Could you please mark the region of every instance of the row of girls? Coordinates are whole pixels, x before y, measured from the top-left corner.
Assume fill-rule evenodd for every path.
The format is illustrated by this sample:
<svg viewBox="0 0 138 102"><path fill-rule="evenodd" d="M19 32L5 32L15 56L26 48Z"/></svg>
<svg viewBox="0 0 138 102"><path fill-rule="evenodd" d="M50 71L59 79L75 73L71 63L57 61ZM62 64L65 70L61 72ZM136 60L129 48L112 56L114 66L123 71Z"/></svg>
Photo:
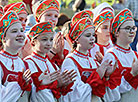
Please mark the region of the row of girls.
<svg viewBox="0 0 138 102"><path fill-rule="evenodd" d="M0 28L1 50L0 55L0 75L1 83L0 89L1 91L0 96L1 102L29 102L27 101L36 102L106 102L121 101L130 102L129 99L134 102L136 102L136 97L138 82L138 64L137 59L138 57L137 52L132 51L129 45L133 40L135 36L137 28L136 29L131 11L128 9L121 10L115 17L113 8L107 3L103 3L93 10L86 10L78 12L73 16L70 22L67 22L63 28L62 32L56 33L53 29L56 25L58 21L59 9L60 6L58 0L47 0L38 3L37 7L35 7L34 14L37 24L32 27L28 33L24 34L25 27L24 23L26 19L27 13L25 9L25 4L21 2L13 4L8 8L6 12L1 11Z"/></svg>

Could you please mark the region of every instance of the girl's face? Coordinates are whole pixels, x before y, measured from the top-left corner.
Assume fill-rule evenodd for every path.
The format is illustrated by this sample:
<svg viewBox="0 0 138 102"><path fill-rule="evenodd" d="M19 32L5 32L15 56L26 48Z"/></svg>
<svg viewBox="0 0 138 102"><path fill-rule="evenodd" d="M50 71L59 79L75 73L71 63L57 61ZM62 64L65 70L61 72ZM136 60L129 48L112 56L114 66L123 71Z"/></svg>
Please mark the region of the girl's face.
<svg viewBox="0 0 138 102"><path fill-rule="evenodd" d="M97 37L97 39L105 42L108 42L110 38L109 28L110 26L110 21L108 21L110 20L106 21L100 25L97 29L96 33Z"/></svg>
<svg viewBox="0 0 138 102"><path fill-rule="evenodd" d="M4 47L6 47L17 50L23 46L24 46L25 38L25 37L22 25L20 24L22 23L17 22L19 23L12 24L9 28L6 33L6 36L4 38Z"/></svg>
<svg viewBox="0 0 138 102"><path fill-rule="evenodd" d="M118 41L123 43L126 44L131 44L129 43L133 42L134 39L136 34L137 28L135 25L135 22L131 20L127 20L129 21L126 21L121 25L117 34L116 33L117 39L117 43Z"/></svg>
<svg viewBox="0 0 138 102"><path fill-rule="evenodd" d="M91 28L88 28L88 29L84 31L80 38L78 40L77 48L79 46L82 51L85 51L89 49L93 46L95 39L95 30Z"/></svg>
<svg viewBox="0 0 138 102"><path fill-rule="evenodd" d="M53 27L55 27L58 21L58 19L59 13L57 11L53 10L48 10L50 11L46 11L40 18L40 22L51 21L53 22Z"/></svg>
<svg viewBox="0 0 138 102"><path fill-rule="evenodd" d="M45 34L41 34L35 39L33 41L34 45L33 43L34 46L33 47L36 52L40 54L45 55L47 53L49 53L47 52L51 49L53 42L53 34L49 33L50 34L43 33Z"/></svg>
<svg viewBox="0 0 138 102"><path fill-rule="evenodd" d="M27 14L23 13L22 13L18 15L19 17L20 22L21 21L23 28L23 30L25 30L27 18Z"/></svg>

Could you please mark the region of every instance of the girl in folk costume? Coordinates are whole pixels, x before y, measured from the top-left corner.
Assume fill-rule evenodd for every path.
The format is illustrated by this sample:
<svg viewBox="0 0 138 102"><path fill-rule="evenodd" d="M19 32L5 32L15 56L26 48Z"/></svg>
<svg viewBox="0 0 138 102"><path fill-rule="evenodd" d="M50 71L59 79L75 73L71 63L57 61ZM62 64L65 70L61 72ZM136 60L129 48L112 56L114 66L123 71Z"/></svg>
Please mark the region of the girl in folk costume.
<svg viewBox="0 0 138 102"><path fill-rule="evenodd" d="M44 22L49 21L53 22L53 28L57 25L59 13L59 8L60 10L59 5L60 7L58 0L46 0L40 3L35 11L35 17L37 22ZM61 66L62 62L63 61L65 56L67 55L69 51L68 50L64 50L64 42L63 35L60 34L62 33L58 33L54 38L53 46L51 50L49 51L48 55L50 59L52 59L53 62L57 62L55 63L59 66Z"/></svg>
<svg viewBox="0 0 138 102"><path fill-rule="evenodd" d="M98 63L95 62L92 58L88 56L88 49L90 49L91 48L93 44L95 39L94 35L95 33L94 26L92 25L92 21L88 18L83 18L79 20L71 27L71 28L69 32L68 37L70 40L74 49L73 53L69 54L64 61L62 67L62 71L64 71L66 69L70 70L73 69L77 72L77 75L76 80L72 88L74 90L65 96L64 96L62 100L65 102L101 102L101 99L98 97L103 97L103 96L105 93L105 87L103 79L102 81L102 76L103 78L105 72L110 65L108 61L106 61L99 67L98 68ZM93 98L92 96L93 93ZM95 95L97 96L94 96Z"/></svg>
<svg viewBox="0 0 138 102"><path fill-rule="evenodd" d="M53 25L52 22L41 22L43 23L39 23L32 27L30 31L29 32L29 36L31 40L31 43L33 47L33 51L32 55L26 57L25 59L32 68L30 69L33 74L32 73L32 77L34 84L34 85L32 89L31 100L33 102L55 102L57 98L58 99L59 99L61 95L66 95L68 91L69 92L72 90L70 89L73 84L73 82L71 81L75 76L75 72L66 70L65 72L61 73L57 70L60 69L49 61L49 57L46 55L51 48L52 46L52 42L54 34L54 32L52 26Z"/></svg>
<svg viewBox="0 0 138 102"><path fill-rule="evenodd" d="M28 64L20 59L17 54L19 49L24 45L25 37L24 33L23 32L23 28L16 14L12 11L6 13L5 14L0 20L0 33L3 44L3 48L0 53L0 70L2 74L1 76L2 88L1 95L2 93L2 101L5 102L28 102L28 98L29 96L27 91L31 91L31 81L30 83L31 74L30 70L28 68Z"/></svg>
<svg viewBox="0 0 138 102"><path fill-rule="evenodd" d="M133 51L130 47L129 44L133 41L136 34L137 27L135 25L134 20L133 20L131 11L127 9L123 9L125 10L120 11L114 18L112 22L111 27L112 39L115 44L115 46L107 51L107 52L103 60L107 60L108 59L113 62L114 64L117 59L118 68L115 68L119 70L117 76L119 76L121 75L122 77L120 86L118 88L120 93L124 93L127 92L126 95L127 93L126 98L124 94L123 96L124 96L121 100L121 102L130 102L131 99L131 102L136 102L137 97L136 94L138 91L136 90L135 92L134 89L136 89L137 89L138 83L137 70L138 70L137 66L138 62L137 60L138 56L137 52ZM129 94L128 93L127 95L128 91L130 91ZM119 95L115 97L120 97ZM132 87L134 88L133 90Z"/></svg>
<svg viewBox="0 0 138 102"><path fill-rule="evenodd" d="M21 21L23 28L23 30L25 30L27 18L26 5L22 2L17 2L19 3L15 3L10 6L7 10L7 12L13 10L16 12L19 17L20 22ZM26 39L24 47L23 46L19 53L19 55L22 59L23 58L25 57L33 51L30 50L26 50L25 47L28 49L31 49L31 46L28 44L26 44L30 41L29 40L27 36Z"/></svg>
<svg viewBox="0 0 138 102"><path fill-rule="evenodd" d="M63 33L65 38L68 43L64 43L67 44L69 52L71 52L72 47L71 49L72 45L72 43L70 43L68 36L67 36L72 25L74 24L79 20L86 17L90 18L92 21L93 16L93 12L90 10L85 10L75 13L71 20L72 21L70 21L66 24L63 26L62 33Z"/></svg>
<svg viewBox="0 0 138 102"><path fill-rule="evenodd" d="M109 101L111 98L109 96L110 94L112 97L113 93L117 92L115 91L117 90L114 88L116 88L118 84L117 85L113 84L117 82L115 82L116 80L114 79L118 78L114 75L116 74L112 75L112 77L110 77L110 80L109 78L107 82L105 79L106 78L102 78L106 81L104 82L106 86L107 84L108 86L106 87L110 86L109 85L113 87L110 87L109 90L107 87L106 89L107 92L106 93L104 97L105 97L104 99L106 102L107 100L108 99L105 100L105 98L107 98L107 94L108 96ZM89 10L85 10L81 11L75 14L72 19L72 24L74 24L77 20L78 22L79 18L88 17L91 19L93 19L93 12ZM100 23L105 23L105 21L107 21L111 19L112 19L113 15L112 12L106 11L105 11L99 15L99 19L97 16L97 21L100 25ZM89 57L92 57L95 61L95 57L94 57L97 53L95 52L99 51L99 46L97 44L93 44L93 46L94 47L90 48L91 54L89 55L94 55ZM112 89L115 89L115 90L113 90L113 92L111 92L110 88ZM105 13L106 15L104 18ZM98 20L101 19L101 21ZM104 49L106 49L105 47ZM109 24L108 25L109 27ZM106 73L107 75L107 72Z"/></svg>
<svg viewBox="0 0 138 102"><path fill-rule="evenodd" d="M94 57L96 59L101 63L103 57L106 51L106 49L108 49L112 47L113 45L110 40L110 30L109 32L110 23L112 20L114 16L114 11L112 7L107 3L103 3L101 4L94 9L93 12L94 14L93 21L95 28L96 43L94 44L92 49L90 49L90 56Z"/></svg>

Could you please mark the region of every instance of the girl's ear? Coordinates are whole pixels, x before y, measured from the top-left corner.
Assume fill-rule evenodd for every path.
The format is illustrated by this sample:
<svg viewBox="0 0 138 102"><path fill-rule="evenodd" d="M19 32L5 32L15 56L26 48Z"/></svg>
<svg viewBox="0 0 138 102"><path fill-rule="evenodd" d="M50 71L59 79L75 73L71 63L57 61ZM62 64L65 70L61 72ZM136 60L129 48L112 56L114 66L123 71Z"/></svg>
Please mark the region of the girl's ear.
<svg viewBox="0 0 138 102"><path fill-rule="evenodd" d="M3 36L2 43L6 43L5 36L4 38Z"/></svg>
<svg viewBox="0 0 138 102"><path fill-rule="evenodd" d="M115 37L118 37L119 35L118 31L115 35Z"/></svg>
<svg viewBox="0 0 138 102"><path fill-rule="evenodd" d="M31 40L31 45L34 46L35 46L35 40Z"/></svg>
<svg viewBox="0 0 138 102"><path fill-rule="evenodd" d="M77 39L76 44L79 44L79 41Z"/></svg>

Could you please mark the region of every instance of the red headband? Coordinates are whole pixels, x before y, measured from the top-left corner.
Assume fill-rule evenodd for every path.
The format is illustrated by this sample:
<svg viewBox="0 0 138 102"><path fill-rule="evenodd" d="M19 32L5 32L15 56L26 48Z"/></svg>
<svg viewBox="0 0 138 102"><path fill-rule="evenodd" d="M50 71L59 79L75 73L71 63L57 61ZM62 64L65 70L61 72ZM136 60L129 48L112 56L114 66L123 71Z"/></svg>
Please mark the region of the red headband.
<svg viewBox="0 0 138 102"><path fill-rule="evenodd" d="M125 22L126 20L131 19L133 20L132 12L128 9L123 9L125 10L120 11L114 18L111 25L111 32L112 34L116 34L117 31L121 24Z"/></svg>
<svg viewBox="0 0 138 102"><path fill-rule="evenodd" d="M98 26L108 20L112 20L114 16L112 12L110 11L106 11L101 13L99 15L93 19L94 26L95 26L97 30Z"/></svg>
<svg viewBox="0 0 138 102"><path fill-rule="evenodd" d="M76 23L74 22L76 22L81 19L87 17L91 19L92 21L93 19L93 12L90 10L84 10L76 13L75 14L72 18L71 23L72 21L72 25Z"/></svg>
<svg viewBox="0 0 138 102"><path fill-rule="evenodd" d="M26 9L26 5L22 2L19 2L14 4L10 7L9 7L7 11L11 11L12 10L16 12L18 14L24 13L27 14L26 10L24 9Z"/></svg>
<svg viewBox="0 0 138 102"><path fill-rule="evenodd" d="M81 37L82 31L83 33L86 29L91 27L92 29L93 27L92 22L90 18L83 18L81 19L74 24L71 28L69 32L69 36L68 34L70 40L72 43L78 39L79 37L80 35Z"/></svg>
<svg viewBox="0 0 138 102"><path fill-rule="evenodd" d="M52 24L53 26L52 22L41 22L43 23L39 23L35 25L30 29L29 33L29 37L30 39L34 38L39 35L46 32L53 32Z"/></svg>
<svg viewBox="0 0 138 102"><path fill-rule="evenodd" d="M59 12L59 2L56 0L48 0L44 1L40 4L36 10L35 15L36 21L39 22L40 18L44 12L52 9L53 10L57 10L55 11Z"/></svg>
<svg viewBox="0 0 138 102"><path fill-rule="evenodd" d="M14 11L10 11L10 12L5 13L1 19L0 20L0 39L4 39L3 38L5 32L12 24L16 22L20 22L18 18L18 17Z"/></svg>

